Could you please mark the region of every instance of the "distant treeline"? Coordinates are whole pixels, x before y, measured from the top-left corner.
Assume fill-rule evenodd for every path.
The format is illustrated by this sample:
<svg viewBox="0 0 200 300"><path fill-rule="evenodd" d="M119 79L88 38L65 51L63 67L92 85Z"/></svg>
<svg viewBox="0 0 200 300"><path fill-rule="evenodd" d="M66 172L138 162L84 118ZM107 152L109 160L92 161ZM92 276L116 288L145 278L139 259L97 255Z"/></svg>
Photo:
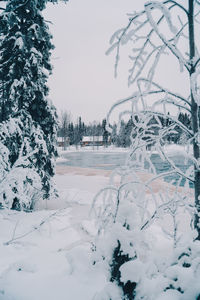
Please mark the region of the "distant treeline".
<svg viewBox="0 0 200 300"><path fill-rule="evenodd" d="M105 143L110 139L112 144L118 147L129 147L131 144L131 140L130 138L132 130L136 127L135 122L137 122L137 116L134 121L131 117L128 121L121 120L120 124L113 124L111 128L111 133L106 130L106 119L103 119L102 122L93 122L86 125L82 120L80 116L76 122L72 122L70 119L70 114L64 113L60 119L60 123L58 132L58 136L63 138L68 139L70 145L78 145L82 140L83 136L102 136ZM185 139L189 139L188 138L179 125L175 127L175 132L165 136L165 141L168 143L184 144ZM189 114L179 112L178 121L185 125L189 129L191 129L191 119ZM160 116L158 117L160 122L164 128L170 126L173 122L168 113L169 117L165 118ZM152 125L156 123L155 119L153 117L148 125ZM155 132L156 135L156 129Z"/></svg>
<svg viewBox="0 0 200 300"><path fill-rule="evenodd" d="M103 139L105 143L108 141L109 132L106 130L106 119L102 120L102 122L93 122L87 125L82 121L81 117L79 117L77 122L67 121L70 119L68 114L64 115L66 116L61 116L60 124L58 132L58 137L68 138L70 146L71 145L78 145L82 140L83 136L103 136Z"/></svg>

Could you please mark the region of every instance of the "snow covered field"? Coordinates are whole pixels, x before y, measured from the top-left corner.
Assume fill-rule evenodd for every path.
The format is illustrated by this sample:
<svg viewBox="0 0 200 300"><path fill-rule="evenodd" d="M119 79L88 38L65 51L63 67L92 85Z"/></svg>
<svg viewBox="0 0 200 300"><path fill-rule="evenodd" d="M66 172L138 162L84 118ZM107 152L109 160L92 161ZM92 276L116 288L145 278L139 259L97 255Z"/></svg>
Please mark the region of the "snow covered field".
<svg viewBox="0 0 200 300"><path fill-rule="evenodd" d="M96 267L92 266L91 247L91 243L95 234L93 222L89 217L89 212L93 197L98 190L107 184L108 177L104 176L77 175L67 173L66 175L56 175L56 181L60 194L60 198L56 201L41 202L37 204L36 211L32 213L28 213L4 210L0 211L0 254L1 258L0 267L0 300L34 300L77 299L87 300L92 299L95 293L102 288L105 282L105 274Z"/></svg>
<svg viewBox="0 0 200 300"><path fill-rule="evenodd" d="M0 211L0 300L92 300L97 293L103 289L107 281L107 270L100 264L93 265L93 255L91 246L96 234L95 221L89 214L93 197L98 191L109 183L109 179L110 171L69 167L59 165L57 169L56 181L60 196L58 200L44 201L37 203L35 211L31 213L3 210ZM158 226L153 226L154 233L155 231L159 242L156 246L159 254L164 256L169 253L171 246L162 236L162 234ZM187 227L187 216L185 216L182 229L184 232ZM159 183L155 188L155 191L164 185ZM164 298L169 300L180 298ZM167 219L163 222L170 222Z"/></svg>

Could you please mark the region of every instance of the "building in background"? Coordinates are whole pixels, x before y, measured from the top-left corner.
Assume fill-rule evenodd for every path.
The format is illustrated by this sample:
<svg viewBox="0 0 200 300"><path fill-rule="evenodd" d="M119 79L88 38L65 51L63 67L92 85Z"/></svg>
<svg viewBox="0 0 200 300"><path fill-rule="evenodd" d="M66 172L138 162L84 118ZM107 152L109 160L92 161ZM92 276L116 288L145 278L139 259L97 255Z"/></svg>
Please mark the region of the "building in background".
<svg viewBox="0 0 200 300"><path fill-rule="evenodd" d="M70 141L69 137L57 137L57 145L58 147L62 147L64 149L70 145Z"/></svg>
<svg viewBox="0 0 200 300"><path fill-rule="evenodd" d="M82 148L83 147L88 146L105 146L110 145L110 139L107 141L104 140L103 136L83 136L81 143Z"/></svg>

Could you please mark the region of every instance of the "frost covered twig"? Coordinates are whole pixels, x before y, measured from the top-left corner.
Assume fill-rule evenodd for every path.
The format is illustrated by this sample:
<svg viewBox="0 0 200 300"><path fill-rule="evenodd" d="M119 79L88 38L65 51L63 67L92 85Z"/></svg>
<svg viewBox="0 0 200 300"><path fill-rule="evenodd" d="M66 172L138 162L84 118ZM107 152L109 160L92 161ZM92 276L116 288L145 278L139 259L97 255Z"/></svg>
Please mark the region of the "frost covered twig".
<svg viewBox="0 0 200 300"><path fill-rule="evenodd" d="M60 209L51 214L44 219L37 225L34 226L33 229L30 230L16 237L15 238L16 226L17 228L16 224L15 226L12 238L8 241L3 243L5 244L3 245L9 245L13 243L17 240L21 239L31 234L36 231L41 227L48 221L52 218L57 215L62 211L66 209L67 208L64 208ZM17 224L18 226L18 223Z"/></svg>

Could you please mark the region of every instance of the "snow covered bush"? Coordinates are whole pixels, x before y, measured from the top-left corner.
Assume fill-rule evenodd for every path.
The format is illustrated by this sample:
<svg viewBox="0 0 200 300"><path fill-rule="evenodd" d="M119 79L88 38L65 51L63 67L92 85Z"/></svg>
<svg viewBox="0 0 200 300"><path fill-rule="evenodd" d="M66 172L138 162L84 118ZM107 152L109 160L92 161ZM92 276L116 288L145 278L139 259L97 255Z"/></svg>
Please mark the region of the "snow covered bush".
<svg viewBox="0 0 200 300"><path fill-rule="evenodd" d="M186 196L184 189L177 192L176 187L170 186L162 181L158 183L164 186L162 193L155 193L154 189L155 187L149 184L144 184L142 178L128 168L123 168L120 185L113 184L98 193L94 201L93 211L97 217L99 229L95 244L94 259L95 264L102 264L107 274L108 282L103 291L97 295L95 299L103 299L108 300L112 299L146 299L150 300L159 299L198 299L200 292L199 282L200 274L199 256L200 252L200 242L196 240L197 234L192 225L191 220L194 213L194 205L188 198L192 196L190 190ZM119 295L117 298L113 295Z"/></svg>
<svg viewBox="0 0 200 300"><path fill-rule="evenodd" d="M135 289L138 282L138 278L133 279L129 277L125 280L125 276L123 277L120 270L128 263L137 261L141 257L148 255L150 244L149 236L148 238L145 231L141 231L142 221L138 211L138 207L134 203L130 203L131 199L126 197L126 200L118 204L117 212L117 216L113 215L113 225L104 227L104 224L101 224L102 228L96 243L95 261L97 262L103 258L104 262L107 266L107 272L110 274L108 279L119 286L122 290L120 293L121 295L119 299L132 299L135 294ZM140 271L138 270L136 276L140 276ZM115 211L116 207L109 208ZM110 299L109 297L104 299ZM149 243L146 241L149 240Z"/></svg>
<svg viewBox="0 0 200 300"><path fill-rule="evenodd" d="M1 158L0 162L1 166L0 171L0 200L1 206L18 209L32 209L36 201L45 196L45 189L43 187L49 179L44 169L48 152L46 144L44 141L43 132L37 124L24 112L19 114L0 125L0 140ZM34 161L40 159L40 168L38 168Z"/></svg>
<svg viewBox="0 0 200 300"><path fill-rule="evenodd" d="M134 261L130 261L126 263L120 268L121 276L121 280L126 283L128 280L132 282L136 281L138 283L136 287L135 294L128 299L151 299L149 300L158 299L199 299L200 295L199 280L199 273L200 269L199 262L199 256L200 246L198 241L190 243L192 247L183 252L183 249L176 249L173 254L168 256L165 260L159 260L157 256L151 261L142 261L138 259Z"/></svg>

